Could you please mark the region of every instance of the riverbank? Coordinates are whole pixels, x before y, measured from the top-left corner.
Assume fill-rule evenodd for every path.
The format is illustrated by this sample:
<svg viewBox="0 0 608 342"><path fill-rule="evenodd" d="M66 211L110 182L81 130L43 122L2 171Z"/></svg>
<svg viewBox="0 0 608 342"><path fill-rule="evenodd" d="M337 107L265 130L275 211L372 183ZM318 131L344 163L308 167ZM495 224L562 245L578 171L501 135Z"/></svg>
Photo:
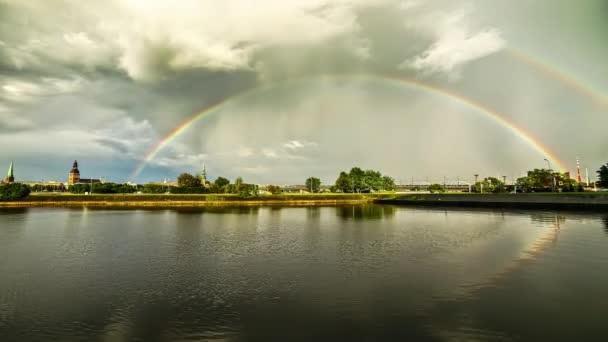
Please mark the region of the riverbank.
<svg viewBox="0 0 608 342"><path fill-rule="evenodd" d="M418 206L465 207L496 208L535 209L556 209L579 210L591 210L608 211L608 193L564 193L560 194L548 193L536 194L411 194L397 195L390 198L377 199L376 203L399 205Z"/></svg>
<svg viewBox="0 0 608 342"><path fill-rule="evenodd" d="M128 194L94 195L50 194L34 194L23 200L8 202L0 202L0 208L59 207L129 207L134 208L145 207L168 208L218 206L317 206L332 205L365 204L373 203L378 200L389 198L394 195L380 194L297 194L267 195L252 197L245 197L234 195L201 194L193 195L161 194L157 195L151 194Z"/></svg>
<svg viewBox="0 0 608 342"><path fill-rule="evenodd" d="M244 197L235 195L201 194L192 195L180 194L127 194L97 195L47 194L34 194L21 201L0 202L0 208L60 207L139 208L176 208L220 206L323 206L365 204L377 203L382 204L416 206L490 208L541 209L590 210L608 211L608 193L528 194L473 194L450 193L446 194L295 194L265 195L253 197Z"/></svg>

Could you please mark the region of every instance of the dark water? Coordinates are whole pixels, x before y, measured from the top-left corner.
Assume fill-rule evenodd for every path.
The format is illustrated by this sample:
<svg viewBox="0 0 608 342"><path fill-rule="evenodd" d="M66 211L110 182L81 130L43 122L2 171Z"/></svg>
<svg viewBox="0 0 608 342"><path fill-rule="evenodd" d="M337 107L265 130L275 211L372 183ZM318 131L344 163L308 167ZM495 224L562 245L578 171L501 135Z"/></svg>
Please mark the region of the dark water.
<svg viewBox="0 0 608 342"><path fill-rule="evenodd" d="M330 208L269 208L213 209L194 211L135 211L40 209L0 211L0 341L347 341L365 340L400 341L458 341L481 340L512 341L604 341L608 339L608 214L496 211L434 210L371 206Z"/></svg>

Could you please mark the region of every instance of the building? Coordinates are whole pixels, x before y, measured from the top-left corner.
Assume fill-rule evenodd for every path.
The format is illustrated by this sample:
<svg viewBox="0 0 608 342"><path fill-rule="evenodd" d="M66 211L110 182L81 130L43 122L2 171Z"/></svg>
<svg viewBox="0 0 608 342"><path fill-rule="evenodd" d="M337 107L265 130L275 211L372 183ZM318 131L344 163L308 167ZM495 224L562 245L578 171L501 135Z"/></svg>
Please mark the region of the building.
<svg viewBox="0 0 608 342"><path fill-rule="evenodd" d="M201 184L203 187L207 187L209 185L207 179L206 171L206 167L204 163L203 166L200 177L201 183Z"/></svg>
<svg viewBox="0 0 608 342"><path fill-rule="evenodd" d="M7 177L6 177L4 182L10 184L15 182L13 166L13 162L11 162L8 170Z"/></svg>
<svg viewBox="0 0 608 342"><path fill-rule="evenodd" d="M52 180L46 181L43 180L39 181L23 181L19 183L28 185L31 189L32 192L64 192L66 189L64 183Z"/></svg>
<svg viewBox="0 0 608 342"><path fill-rule="evenodd" d="M78 163L75 159L72 169L69 173L68 180L68 186L75 184L84 184L101 183L101 180L97 179L88 179L82 178L80 177L80 173L78 167Z"/></svg>

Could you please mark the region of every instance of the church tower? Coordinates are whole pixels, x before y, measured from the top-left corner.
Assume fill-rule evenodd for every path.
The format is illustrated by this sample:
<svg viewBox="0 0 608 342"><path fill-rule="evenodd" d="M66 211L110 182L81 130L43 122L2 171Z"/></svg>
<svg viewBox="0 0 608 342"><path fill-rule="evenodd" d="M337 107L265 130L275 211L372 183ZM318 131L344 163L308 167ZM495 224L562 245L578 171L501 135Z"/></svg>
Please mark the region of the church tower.
<svg viewBox="0 0 608 342"><path fill-rule="evenodd" d="M5 183L14 183L15 179L14 180L13 162L11 162L9 168L6 179L5 178Z"/></svg>
<svg viewBox="0 0 608 342"><path fill-rule="evenodd" d="M209 185L208 184L206 176L206 167L204 163L201 172L201 177L200 175L201 181L201 185L205 187L205 186Z"/></svg>
<svg viewBox="0 0 608 342"><path fill-rule="evenodd" d="M80 182L80 173L78 169L78 165L77 161L74 161L72 170L69 173L68 181L68 185L71 185L76 184Z"/></svg>

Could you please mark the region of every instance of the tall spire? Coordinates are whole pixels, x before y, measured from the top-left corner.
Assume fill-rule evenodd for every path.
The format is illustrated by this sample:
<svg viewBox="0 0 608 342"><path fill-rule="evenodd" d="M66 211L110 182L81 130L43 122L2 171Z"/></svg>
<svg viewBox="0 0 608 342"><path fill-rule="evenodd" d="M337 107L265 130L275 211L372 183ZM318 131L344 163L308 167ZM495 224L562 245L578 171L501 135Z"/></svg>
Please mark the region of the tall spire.
<svg viewBox="0 0 608 342"><path fill-rule="evenodd" d="M5 183L14 183L14 175L13 162L11 161L8 171L7 176L5 179Z"/></svg>
<svg viewBox="0 0 608 342"><path fill-rule="evenodd" d="M582 182L582 179L580 165L578 157L576 160L577 166L577 182L580 183Z"/></svg>
<svg viewBox="0 0 608 342"><path fill-rule="evenodd" d="M207 185L206 170L206 166L204 163L201 172L201 177L200 175L201 181L201 185L205 186Z"/></svg>

